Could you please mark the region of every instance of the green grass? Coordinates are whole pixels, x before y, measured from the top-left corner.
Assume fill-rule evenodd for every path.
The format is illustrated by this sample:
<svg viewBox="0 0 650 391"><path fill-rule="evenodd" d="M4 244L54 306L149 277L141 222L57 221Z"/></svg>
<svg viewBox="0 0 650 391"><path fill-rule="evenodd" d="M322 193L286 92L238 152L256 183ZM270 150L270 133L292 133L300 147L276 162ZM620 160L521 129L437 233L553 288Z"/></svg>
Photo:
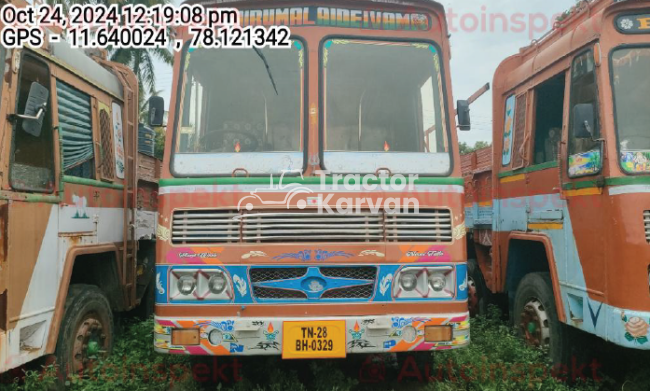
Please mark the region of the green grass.
<svg viewBox="0 0 650 391"><path fill-rule="evenodd" d="M156 354L152 347L152 321L134 323L128 326L115 345L113 354L105 361L97 365L85 376L71 378L66 383L66 389L87 391L124 389L133 390L268 390L272 391L301 390L335 391L392 389L397 390L441 390L446 391L467 390L496 391L543 390L590 391L618 390L633 391L650 389L650 377L647 373L647 355L635 359L638 369L633 367L617 381L607 378L594 380L591 368L585 367L583 374L591 379L568 383L557 380L552 374L571 378L571 369L566 375L554 370L545 362L545 352L525 346L500 319L498 312L494 309L489 317L472 320L472 343L468 348L451 351L407 356L382 356L351 355L345 360L285 361L276 356L239 359ZM9 390L22 391L56 389L55 369L50 367L40 371L28 370L22 380L9 385ZM626 356L632 353L624 349L620 354Z"/></svg>

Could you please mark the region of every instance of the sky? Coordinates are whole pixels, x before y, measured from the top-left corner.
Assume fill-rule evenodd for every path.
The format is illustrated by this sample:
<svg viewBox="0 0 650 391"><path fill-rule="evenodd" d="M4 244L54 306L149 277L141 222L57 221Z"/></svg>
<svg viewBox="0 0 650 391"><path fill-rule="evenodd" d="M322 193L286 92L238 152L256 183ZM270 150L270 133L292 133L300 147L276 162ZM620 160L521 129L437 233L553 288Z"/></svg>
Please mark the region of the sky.
<svg viewBox="0 0 650 391"><path fill-rule="evenodd" d="M575 0L462 0L444 1L440 2L445 6L451 37L452 58L451 63L452 87L455 100L468 98L478 89L486 83L492 83L493 75L500 62L509 56L518 53L520 49L529 45L534 39L538 39L551 29L555 18L575 4ZM459 132L459 140L472 145L478 141L491 141L491 132L492 102L491 93L486 93L471 106L472 131ZM157 88L161 90L167 104L170 100L172 78L172 69L163 63L156 62ZM173 0L177 6L181 1Z"/></svg>

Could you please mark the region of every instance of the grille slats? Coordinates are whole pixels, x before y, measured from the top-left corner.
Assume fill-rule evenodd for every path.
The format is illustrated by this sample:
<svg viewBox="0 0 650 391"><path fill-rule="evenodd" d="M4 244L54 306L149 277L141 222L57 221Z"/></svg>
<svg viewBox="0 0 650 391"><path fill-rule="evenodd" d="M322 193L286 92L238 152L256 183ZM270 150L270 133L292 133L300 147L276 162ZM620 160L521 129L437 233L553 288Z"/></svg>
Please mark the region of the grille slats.
<svg viewBox="0 0 650 391"><path fill-rule="evenodd" d="M644 219L645 229L646 239L649 244L650 242L650 211L644 211Z"/></svg>
<svg viewBox="0 0 650 391"><path fill-rule="evenodd" d="M321 267L320 272L325 276L335 278L360 279L361 280L375 280L376 274L376 267Z"/></svg>
<svg viewBox="0 0 650 391"><path fill-rule="evenodd" d="M425 209L415 213L401 212L365 211L347 214L325 214L307 211L286 211L250 212L236 213L230 210L218 211L203 210L175 211L172 226L172 243L230 243L239 242L252 243L281 242L285 243L342 241L349 242L378 242L387 241L394 242L425 241L452 242L452 218L450 210L440 209Z"/></svg>

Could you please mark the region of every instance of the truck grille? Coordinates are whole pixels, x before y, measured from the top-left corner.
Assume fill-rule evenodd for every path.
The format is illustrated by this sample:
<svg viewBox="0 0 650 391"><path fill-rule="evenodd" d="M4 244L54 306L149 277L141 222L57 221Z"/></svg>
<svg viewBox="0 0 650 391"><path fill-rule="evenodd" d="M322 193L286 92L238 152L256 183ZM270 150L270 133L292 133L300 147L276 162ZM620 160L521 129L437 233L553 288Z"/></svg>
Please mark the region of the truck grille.
<svg viewBox="0 0 650 391"><path fill-rule="evenodd" d="M288 285L290 280L314 277L313 273L307 276L309 267L254 267L249 272L252 288L253 297L257 299L266 300L308 300L308 292L295 286L302 286L302 282L296 285L294 280L291 286ZM361 285L325 289L319 299L370 299L373 294L376 280L377 266L362 266L332 267L325 266L317 268L323 278L335 278L361 282ZM274 287L263 286L264 283L274 282ZM282 287L283 281L287 281L287 288Z"/></svg>
<svg viewBox="0 0 650 391"><path fill-rule="evenodd" d="M396 213L363 211L359 213L341 214L325 214L307 211L290 211L239 212L224 210L203 210L175 211L173 215L172 234L172 243L183 244L236 243L255 243L346 242L452 242L452 220L451 211L444 209L422 209L417 213L394 212Z"/></svg>
<svg viewBox="0 0 650 391"><path fill-rule="evenodd" d="M177 211L173 213L172 236L173 243L188 243L192 244L209 243L221 243L238 242L240 237L240 231L239 222L234 218L240 214L227 210L223 211L219 210L189 210L185 211Z"/></svg>
<svg viewBox="0 0 650 391"><path fill-rule="evenodd" d="M650 211L645 211L644 213L644 217L645 231L646 239L650 244Z"/></svg>
<svg viewBox="0 0 650 391"><path fill-rule="evenodd" d="M292 300L307 300L307 295L303 292L294 290L271 288L261 287L257 287L253 286L253 295L257 298L261 299Z"/></svg>
<svg viewBox="0 0 650 391"><path fill-rule="evenodd" d="M321 267L320 271L324 276L336 278L356 279L363 280L374 280L376 277L376 267Z"/></svg>
<svg viewBox="0 0 650 391"><path fill-rule="evenodd" d="M367 284L369 285L364 285L353 287L334 289L329 290L323 293L321 297L323 299L336 299L365 298L369 299L373 296L374 284Z"/></svg>
<svg viewBox="0 0 650 391"><path fill-rule="evenodd" d="M383 229L382 218L381 214L364 213L335 215L300 211L302 212L274 213L259 213L243 214L242 219L243 242L263 242L286 241L300 242L355 241L370 241L375 242L383 240Z"/></svg>
<svg viewBox="0 0 650 391"><path fill-rule="evenodd" d="M386 215L386 235L389 241L398 241L402 242L415 241L435 241L450 242L452 239L452 225L451 212L448 210L424 210L417 214L409 213L392 213Z"/></svg>
<svg viewBox="0 0 650 391"><path fill-rule="evenodd" d="M299 278L304 276L307 272L307 268L302 267L300 268L255 268L250 271L251 283L279 280L283 280Z"/></svg>

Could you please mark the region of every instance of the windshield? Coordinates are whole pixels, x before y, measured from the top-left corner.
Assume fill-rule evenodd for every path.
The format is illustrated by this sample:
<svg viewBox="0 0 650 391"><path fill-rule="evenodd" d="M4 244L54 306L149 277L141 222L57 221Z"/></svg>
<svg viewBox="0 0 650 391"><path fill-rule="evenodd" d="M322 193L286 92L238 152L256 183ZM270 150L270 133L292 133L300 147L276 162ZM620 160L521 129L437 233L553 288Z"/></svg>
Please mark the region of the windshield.
<svg viewBox="0 0 650 391"><path fill-rule="evenodd" d="M303 78L303 45L298 41L293 41L292 49L190 49L186 55L180 119L176 132L173 170L176 175L191 176L202 175L229 175L240 168L251 174L267 174L302 168Z"/></svg>
<svg viewBox="0 0 650 391"><path fill-rule="evenodd" d="M439 51L434 45L421 43L350 40L333 39L324 43L322 56L324 83L324 111L323 142L325 167L334 172L372 173L384 168L394 173L414 173L444 175L450 171L450 162L444 105L444 95Z"/></svg>
<svg viewBox="0 0 650 391"><path fill-rule="evenodd" d="M627 48L617 50L613 53L612 62L613 86L618 136L620 144L621 164L624 170L629 173L650 173L650 107L648 107L648 98L650 94L650 48Z"/></svg>

